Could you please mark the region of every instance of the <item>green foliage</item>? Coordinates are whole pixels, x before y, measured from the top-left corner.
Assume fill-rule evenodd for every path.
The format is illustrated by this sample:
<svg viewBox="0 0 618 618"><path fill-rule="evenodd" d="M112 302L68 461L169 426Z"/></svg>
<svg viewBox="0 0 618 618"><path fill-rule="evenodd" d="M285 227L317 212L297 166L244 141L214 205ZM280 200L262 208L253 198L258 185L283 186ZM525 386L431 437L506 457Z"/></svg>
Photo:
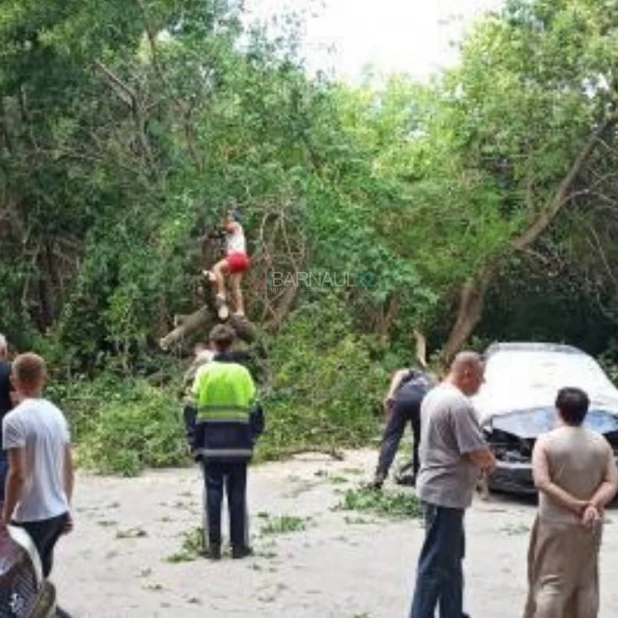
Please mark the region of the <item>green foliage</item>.
<svg viewBox="0 0 618 618"><path fill-rule="evenodd" d="M264 395L264 406L267 417L267 430L259 446L258 455L264 458L279 456L291 451L315 448L331 449L336 446L356 447L364 444L376 434L380 397L387 381L387 373L378 359L384 351L369 336L353 336L352 331L352 318L342 305L326 296L321 303L308 304L291 316L269 350L269 362L272 372L272 381Z"/></svg>
<svg viewBox="0 0 618 618"><path fill-rule="evenodd" d="M474 346L499 338L567 340L599 353L609 348L618 318L616 183L618 132L609 124L554 209L554 200L593 133L617 112L618 84L612 70L618 59L618 6L614 0L510 0L502 11L481 21L464 40L461 63L424 86L400 76L354 88L307 76L297 52L298 28L290 18L285 34L273 42L260 28L244 29L241 3L233 0L154 0L97 2L9 0L0 6L0 285L4 296L0 327L20 349L35 348L46 356L54 377L54 396L70 410L82 462L99 470L134 474L145 465L172 465L186 460L173 388L155 389L136 377L162 368L155 343L171 328L173 314L193 312L202 302L197 283L203 265L199 236L233 204L243 210L254 268L245 282L250 317L258 324L288 310L264 286L270 271L328 273L332 277L370 275L371 285L331 289L301 288L289 316L276 336L264 341L270 355L260 369L269 429L260 446L259 457L274 457L298 449L364 445L374 434L387 372L409 362L415 327L426 331L432 353L448 338L460 286L490 264L496 269ZM545 225L542 234L524 245L517 241L539 221ZM172 357L165 368L180 373Z"/></svg>
<svg viewBox="0 0 618 618"><path fill-rule="evenodd" d="M274 535L287 534L306 530L307 522L306 518L287 515L277 516L272 516L266 513L260 513L259 517L265 521L259 530L262 535Z"/></svg>
<svg viewBox="0 0 618 618"><path fill-rule="evenodd" d="M368 512L379 515L397 519L418 518L422 517L422 509L419 500L413 493L403 492L378 491L371 489L350 489L345 492L342 500L336 508L339 510Z"/></svg>
<svg viewBox="0 0 618 618"><path fill-rule="evenodd" d="M183 536L183 541L180 550L176 553L168 557L166 561L173 564L195 561L204 553L204 531L200 526L187 532Z"/></svg>
<svg viewBox="0 0 618 618"><path fill-rule="evenodd" d="M104 376L93 382L75 385L58 400L67 412L78 446L78 464L101 473L134 476L146 467L169 467L186 465L188 461L187 451L175 388L169 385L163 389L152 387L142 380L127 380L122 382L109 376Z"/></svg>

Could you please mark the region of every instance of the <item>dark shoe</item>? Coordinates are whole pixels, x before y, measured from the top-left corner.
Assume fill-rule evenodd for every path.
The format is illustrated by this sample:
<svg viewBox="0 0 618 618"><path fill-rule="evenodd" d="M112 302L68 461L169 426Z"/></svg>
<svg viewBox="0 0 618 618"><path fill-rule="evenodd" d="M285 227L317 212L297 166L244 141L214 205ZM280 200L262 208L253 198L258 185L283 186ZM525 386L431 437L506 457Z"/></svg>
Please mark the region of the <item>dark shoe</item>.
<svg viewBox="0 0 618 618"><path fill-rule="evenodd" d="M242 559L246 557L252 556L254 552L252 548L247 546L241 547L232 547L232 559Z"/></svg>
<svg viewBox="0 0 618 618"><path fill-rule="evenodd" d="M386 479L385 475L377 473L376 474L373 480L365 485L365 488L377 491L381 491L384 483Z"/></svg>
<svg viewBox="0 0 618 618"><path fill-rule="evenodd" d="M416 476L413 474L406 473L404 474L399 474L395 476L395 483L399 485L405 486L416 487Z"/></svg>
<svg viewBox="0 0 618 618"><path fill-rule="evenodd" d="M72 618L70 614L61 608L57 606L55 614L55 618Z"/></svg>
<svg viewBox="0 0 618 618"><path fill-rule="evenodd" d="M202 552L202 556L210 560L216 561L221 559L221 550L220 546L213 546L207 549Z"/></svg>

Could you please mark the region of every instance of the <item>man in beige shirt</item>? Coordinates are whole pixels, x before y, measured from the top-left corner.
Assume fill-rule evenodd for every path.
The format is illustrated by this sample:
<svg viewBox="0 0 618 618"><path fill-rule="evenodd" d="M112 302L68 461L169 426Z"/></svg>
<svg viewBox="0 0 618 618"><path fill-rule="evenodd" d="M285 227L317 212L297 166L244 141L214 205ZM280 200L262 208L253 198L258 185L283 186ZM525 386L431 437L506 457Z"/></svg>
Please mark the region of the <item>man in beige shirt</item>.
<svg viewBox="0 0 618 618"><path fill-rule="evenodd" d="M564 388L558 393L556 404L560 421L559 427L538 438L533 453L533 469L535 484L540 493L538 513L531 535L528 560L529 593L524 618L596 618L599 610L598 574L598 558L601 541L604 508L614 497L618 489L618 472L611 447L603 436L581 427L589 409L589 399L584 391L574 388Z"/></svg>

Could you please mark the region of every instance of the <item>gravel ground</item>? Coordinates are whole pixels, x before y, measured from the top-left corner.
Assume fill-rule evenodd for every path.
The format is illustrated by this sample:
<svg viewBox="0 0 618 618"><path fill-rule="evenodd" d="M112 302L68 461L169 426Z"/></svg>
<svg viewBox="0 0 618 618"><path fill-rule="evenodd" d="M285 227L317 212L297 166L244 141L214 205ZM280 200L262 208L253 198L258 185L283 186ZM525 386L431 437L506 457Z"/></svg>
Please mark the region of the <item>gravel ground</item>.
<svg viewBox="0 0 618 618"><path fill-rule="evenodd" d="M341 463L316 455L251 468L249 486L254 557L235 562L227 557L217 564L202 559L186 560L182 552L183 538L201 524L202 484L196 468L150 472L134 480L79 475L76 496L75 533L59 542L54 574L61 605L77 617L157 617L161 616L225 618L237 616L256 618L405 618L413 589L415 566L424 533L418 520L394 521L370 515L332 510L341 501L341 491L368 479L376 457L375 451L349 452ZM510 498L493 497L487 502L477 501L467 516L466 603L472 618L521 618L526 590L525 574L528 532L534 517L534 506ZM618 613L618 587L611 585L618 580L618 539L617 512L610 513L602 555L602 618L608 618ZM272 518L285 516L283 531L266 531Z"/></svg>

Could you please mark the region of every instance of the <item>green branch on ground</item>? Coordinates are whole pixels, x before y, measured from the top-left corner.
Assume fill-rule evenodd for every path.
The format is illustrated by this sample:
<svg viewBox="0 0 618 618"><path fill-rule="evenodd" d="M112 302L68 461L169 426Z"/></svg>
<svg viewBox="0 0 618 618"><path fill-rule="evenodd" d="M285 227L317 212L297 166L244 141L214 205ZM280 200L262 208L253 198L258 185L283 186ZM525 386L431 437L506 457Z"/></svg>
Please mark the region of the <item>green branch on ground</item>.
<svg viewBox="0 0 618 618"><path fill-rule="evenodd" d="M378 491L368 488L364 489L349 489L344 492L342 501L334 508L337 510L367 512L386 517L397 519L418 518L422 517L422 508L419 500L413 493L400 491Z"/></svg>

